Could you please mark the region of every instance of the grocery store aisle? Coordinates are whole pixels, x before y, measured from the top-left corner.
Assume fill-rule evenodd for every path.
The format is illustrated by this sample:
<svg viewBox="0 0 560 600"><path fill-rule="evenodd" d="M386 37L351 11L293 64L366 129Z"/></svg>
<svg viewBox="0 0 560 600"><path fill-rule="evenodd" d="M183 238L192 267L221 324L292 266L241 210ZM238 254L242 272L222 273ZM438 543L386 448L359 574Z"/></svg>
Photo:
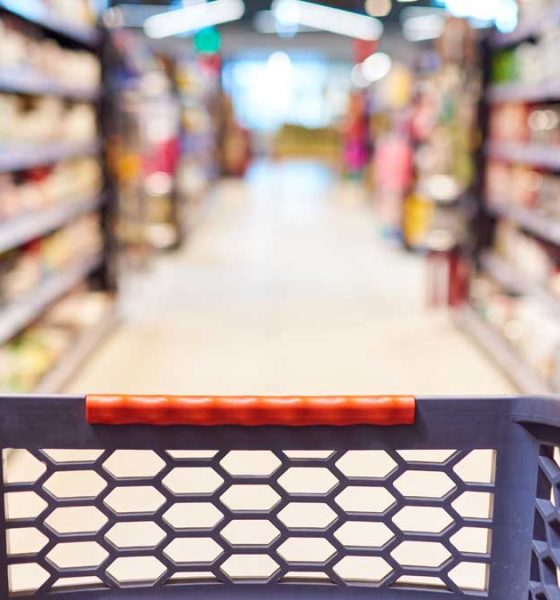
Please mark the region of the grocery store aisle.
<svg viewBox="0 0 560 600"><path fill-rule="evenodd" d="M420 257L406 255L376 237L372 212L367 206L364 190L356 184L338 182L325 168L309 163L256 164L246 181L223 181L215 192L211 210L182 254L161 259L154 272L130 292L125 323L96 355L70 387L73 392L212 393L341 393L498 394L512 391L508 383L450 323L445 314L424 311L424 264Z"/></svg>

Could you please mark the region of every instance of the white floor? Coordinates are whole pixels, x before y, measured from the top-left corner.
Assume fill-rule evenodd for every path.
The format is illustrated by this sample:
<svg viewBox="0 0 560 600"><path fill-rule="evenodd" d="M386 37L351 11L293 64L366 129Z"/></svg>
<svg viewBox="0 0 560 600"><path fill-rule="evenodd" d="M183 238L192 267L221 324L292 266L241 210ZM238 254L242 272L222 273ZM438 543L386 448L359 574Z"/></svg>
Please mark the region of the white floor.
<svg viewBox="0 0 560 600"><path fill-rule="evenodd" d="M321 167L309 163L273 164L255 166L247 182L233 181L220 184L209 212L182 253L159 259L154 271L134 287L123 326L113 335L70 386L72 392L269 394L403 393L447 395L512 393L512 387L443 314L424 309L424 262L422 257L407 255L378 237L373 212L360 185L340 182Z"/></svg>

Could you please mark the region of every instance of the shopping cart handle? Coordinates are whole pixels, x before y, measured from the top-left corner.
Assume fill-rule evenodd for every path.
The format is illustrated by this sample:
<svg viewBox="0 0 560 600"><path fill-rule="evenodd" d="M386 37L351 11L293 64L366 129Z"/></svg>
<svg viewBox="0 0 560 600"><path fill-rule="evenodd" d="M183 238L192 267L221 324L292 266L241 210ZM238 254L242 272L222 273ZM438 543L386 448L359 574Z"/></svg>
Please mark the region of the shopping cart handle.
<svg viewBox="0 0 560 600"><path fill-rule="evenodd" d="M415 398L411 396L287 396L280 397L244 396L229 397L223 396L93 395L87 395L86 400L86 416L89 424L120 425L142 424L153 425L191 425L208 426L231 425L256 426L276 425L287 426L305 426L328 425L332 426L373 425L388 426L413 424L415 419Z"/></svg>

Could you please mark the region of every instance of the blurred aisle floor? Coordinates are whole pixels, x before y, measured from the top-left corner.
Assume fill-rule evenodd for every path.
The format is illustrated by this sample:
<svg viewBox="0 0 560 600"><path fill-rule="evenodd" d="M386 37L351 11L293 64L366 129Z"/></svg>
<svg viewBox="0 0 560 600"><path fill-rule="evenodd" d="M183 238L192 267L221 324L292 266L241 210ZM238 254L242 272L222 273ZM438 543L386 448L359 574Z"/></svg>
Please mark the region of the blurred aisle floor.
<svg viewBox="0 0 560 600"><path fill-rule="evenodd" d="M427 312L424 306L424 261L419 257L404 254L376 236L374 217L360 185L342 182L317 164L298 162L294 163L260 163L253 167L246 181L222 181L215 191L209 212L182 253L158 259L154 270L126 292L125 322L84 368L68 390L74 392L106 392L254 394L332 393L500 394L513 392L510 385L441 312Z"/></svg>

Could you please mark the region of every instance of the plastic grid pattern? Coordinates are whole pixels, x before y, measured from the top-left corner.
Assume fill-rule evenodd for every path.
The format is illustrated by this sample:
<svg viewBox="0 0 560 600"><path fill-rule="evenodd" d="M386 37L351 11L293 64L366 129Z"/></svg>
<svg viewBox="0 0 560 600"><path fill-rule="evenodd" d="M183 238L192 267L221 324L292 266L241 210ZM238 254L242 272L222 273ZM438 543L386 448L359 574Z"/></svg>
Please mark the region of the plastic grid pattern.
<svg viewBox="0 0 560 600"><path fill-rule="evenodd" d="M553 446L542 445L539 459L539 472L536 503L534 534L532 548L531 581L530 587L529 600L558 600L560 593L559 585L560 563L560 473L559 458L560 454L558 448Z"/></svg>
<svg viewBox="0 0 560 600"><path fill-rule="evenodd" d="M98 451L56 451L32 450L22 453L26 477L5 475L8 563L12 590L23 591L13 582L31 578L38 583L25 594L66 589L111 588L139 585L155 587L205 582L310 583L450 590L457 593L487 590L494 484L494 451L481 450L417 451L372 450L308 452L227 450L200 452L134 450Z"/></svg>

